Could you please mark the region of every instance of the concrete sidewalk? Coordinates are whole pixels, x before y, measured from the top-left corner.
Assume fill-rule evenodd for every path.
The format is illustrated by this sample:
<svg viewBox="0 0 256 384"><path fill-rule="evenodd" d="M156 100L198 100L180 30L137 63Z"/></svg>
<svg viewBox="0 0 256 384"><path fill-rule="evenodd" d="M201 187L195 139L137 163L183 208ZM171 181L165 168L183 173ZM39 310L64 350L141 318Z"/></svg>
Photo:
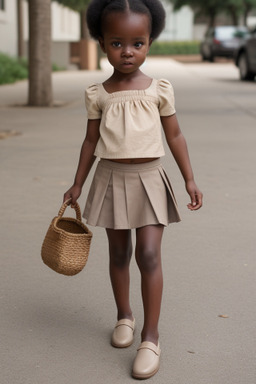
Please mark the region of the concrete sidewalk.
<svg viewBox="0 0 256 384"><path fill-rule="evenodd" d="M0 233L1 255L0 282L1 384L107 384L136 382L130 376L132 364L140 338L143 316L140 294L140 278L134 259L131 266L131 301L137 324L134 345L124 351L111 348L109 340L117 316L108 275L108 251L104 229L92 228L94 235L91 252L87 266L79 275L70 278L55 274L42 263L40 256L41 244L51 219L58 212L64 192L72 183L86 126L86 112L84 106L84 90L91 82L102 82L111 71L105 62L102 71L57 73L53 75L55 102L61 106L47 109L22 107L27 100L27 81L0 87L0 130L15 130L20 135L0 140L0 194L1 198ZM169 152L163 161L174 187L183 221L166 229L162 248L165 285L160 328L162 355L160 372L149 382L160 384L255 384L255 321L256 315L255 298L255 166L256 162L255 141L255 84L238 84L236 68L229 64L217 67L197 64L184 65L171 60L151 60L144 65L144 71L157 78L165 77L171 80L175 88L178 114L182 129L187 139L197 182L205 195L205 205L201 211L193 214L186 209L188 199L181 176ZM79 201L83 208L92 172Z"/></svg>

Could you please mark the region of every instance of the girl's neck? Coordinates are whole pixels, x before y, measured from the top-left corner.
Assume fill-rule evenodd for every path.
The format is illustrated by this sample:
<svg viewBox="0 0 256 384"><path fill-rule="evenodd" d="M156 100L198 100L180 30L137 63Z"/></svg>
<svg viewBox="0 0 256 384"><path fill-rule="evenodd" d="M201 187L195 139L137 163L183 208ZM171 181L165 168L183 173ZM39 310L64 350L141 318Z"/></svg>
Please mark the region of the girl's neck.
<svg viewBox="0 0 256 384"><path fill-rule="evenodd" d="M112 80L121 81L132 81L133 79L137 79L138 77L145 76L145 74L138 68L137 70L131 73L123 73L115 69L114 70L112 76L110 77L114 79Z"/></svg>
<svg viewBox="0 0 256 384"><path fill-rule="evenodd" d="M138 68L138 70L132 73L128 74L124 74L118 71L114 70L114 72L111 77L104 82L104 86L106 90L112 92L124 90L140 89L144 89L148 87L151 83L152 79L146 75L140 70Z"/></svg>

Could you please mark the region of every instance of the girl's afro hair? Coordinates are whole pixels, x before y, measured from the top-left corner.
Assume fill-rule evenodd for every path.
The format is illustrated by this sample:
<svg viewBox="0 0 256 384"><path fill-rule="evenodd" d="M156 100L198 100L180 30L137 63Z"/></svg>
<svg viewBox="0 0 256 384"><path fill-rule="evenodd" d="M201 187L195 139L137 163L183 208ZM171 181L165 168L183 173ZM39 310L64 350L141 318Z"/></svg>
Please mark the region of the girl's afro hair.
<svg viewBox="0 0 256 384"><path fill-rule="evenodd" d="M88 27L90 34L93 38L97 40L101 37L103 37L102 26L102 22L104 17L108 14L112 12L124 12L129 10L130 12L145 14L149 16L151 23L151 33L150 37L154 40L158 37L164 28L165 24L165 11L163 6L160 0L91 0L88 6L86 18Z"/></svg>

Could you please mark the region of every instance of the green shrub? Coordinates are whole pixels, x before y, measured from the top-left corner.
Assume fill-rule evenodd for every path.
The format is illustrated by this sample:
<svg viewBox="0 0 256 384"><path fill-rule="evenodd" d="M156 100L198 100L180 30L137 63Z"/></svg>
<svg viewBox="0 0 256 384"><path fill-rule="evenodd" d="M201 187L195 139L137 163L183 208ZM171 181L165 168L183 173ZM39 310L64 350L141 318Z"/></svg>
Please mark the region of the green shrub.
<svg viewBox="0 0 256 384"><path fill-rule="evenodd" d="M200 42L196 41L154 41L151 46L149 54L152 55L180 55L199 54L200 52Z"/></svg>
<svg viewBox="0 0 256 384"><path fill-rule="evenodd" d="M55 72L59 71L63 71L66 69L64 67L60 67L60 66L54 63L52 65L52 71Z"/></svg>
<svg viewBox="0 0 256 384"><path fill-rule="evenodd" d="M16 81L28 78L28 63L27 59L23 58L19 59L13 58L5 54L1 53L0 54L0 85L3 84L8 84L16 82ZM55 64L52 65L52 70L55 71L60 71L65 69L63 68L62 68Z"/></svg>
<svg viewBox="0 0 256 384"><path fill-rule="evenodd" d="M0 53L0 84L14 83L15 81L27 78L28 76L28 72L26 60L22 59L21 60L10 57L7 55Z"/></svg>

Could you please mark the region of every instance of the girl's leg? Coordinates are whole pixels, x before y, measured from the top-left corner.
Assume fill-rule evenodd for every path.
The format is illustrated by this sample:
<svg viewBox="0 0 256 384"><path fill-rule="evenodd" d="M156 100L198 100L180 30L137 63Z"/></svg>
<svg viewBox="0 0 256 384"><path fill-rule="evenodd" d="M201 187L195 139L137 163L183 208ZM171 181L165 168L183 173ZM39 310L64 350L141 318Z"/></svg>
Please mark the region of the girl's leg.
<svg viewBox="0 0 256 384"><path fill-rule="evenodd" d="M161 243L164 227L161 225L152 225L136 229L136 246L135 255L137 263L141 273L141 281L142 297L144 309L144 324L141 335L142 341L150 341L157 345L159 336L158 331L158 323L160 315L163 285L163 280L161 260Z"/></svg>
<svg viewBox="0 0 256 384"><path fill-rule="evenodd" d="M110 264L109 265L111 282L118 312L117 317L118 320L123 319L128 319L133 320L132 311L130 307L129 292L130 282L129 267L132 254L131 230L122 230L106 229L107 234L109 243Z"/></svg>

